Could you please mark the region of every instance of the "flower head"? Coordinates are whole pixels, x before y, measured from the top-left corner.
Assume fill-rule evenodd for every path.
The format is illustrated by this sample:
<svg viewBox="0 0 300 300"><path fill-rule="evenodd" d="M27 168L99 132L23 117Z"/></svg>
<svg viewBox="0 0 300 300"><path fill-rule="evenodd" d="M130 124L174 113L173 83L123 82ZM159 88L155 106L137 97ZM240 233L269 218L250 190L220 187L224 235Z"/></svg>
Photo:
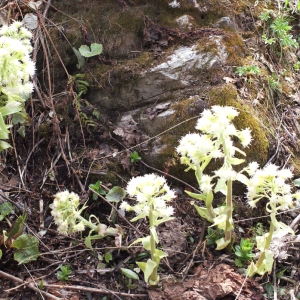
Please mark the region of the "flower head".
<svg viewBox="0 0 300 300"><path fill-rule="evenodd" d="M267 205L276 210L283 210L293 206L293 196L291 193L291 186L285 181L292 177L292 172L288 169L284 169L278 170L278 166L271 164L262 169L257 169L258 165L255 163L253 163L248 165L248 171L249 175L252 175L247 185L248 190L247 195L250 207L254 207L257 202L263 198L267 198L269 201Z"/></svg>
<svg viewBox="0 0 300 300"><path fill-rule="evenodd" d="M80 200L78 195L73 192L69 193L71 192L67 191L60 192L56 194L53 203L48 206L52 209L51 214L54 218L55 223L58 227L58 231L63 234L73 233L84 230L84 226L83 223L77 223L77 217L81 212L84 208L84 207L80 210L77 209L80 204Z"/></svg>
<svg viewBox="0 0 300 300"><path fill-rule="evenodd" d="M169 218L174 212L174 208L166 204L174 198L175 198L175 193L169 187L166 182L165 178L158 176L154 174L148 174L144 176L139 176L131 179L127 186L127 192L131 197L135 197L137 204L133 206L129 205L126 201L121 202L120 208L126 211L134 211L138 216L131 221L135 221L142 218L149 217L150 211L151 210L156 220L160 218Z"/></svg>
<svg viewBox="0 0 300 300"><path fill-rule="evenodd" d="M31 34L28 30L24 28L20 22L15 22L9 26L3 26L0 30L0 93L10 96L10 94L16 95L26 99L33 89L33 85L29 78L35 74L35 65L30 56L32 49L30 42Z"/></svg>

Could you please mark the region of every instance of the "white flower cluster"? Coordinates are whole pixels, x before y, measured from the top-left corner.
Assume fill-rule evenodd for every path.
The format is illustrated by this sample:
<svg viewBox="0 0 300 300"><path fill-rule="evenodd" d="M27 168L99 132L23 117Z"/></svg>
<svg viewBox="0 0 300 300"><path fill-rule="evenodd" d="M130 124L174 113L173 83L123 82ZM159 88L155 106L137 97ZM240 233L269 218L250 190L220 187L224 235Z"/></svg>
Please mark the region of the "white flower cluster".
<svg viewBox="0 0 300 300"><path fill-rule="evenodd" d="M20 101L20 98L26 99L33 90L33 85L29 78L35 74L35 63L31 60L30 55L32 48L30 41L32 35L28 30L23 27L21 22L15 22L9 26L4 25L0 30L0 93L5 94L9 97L18 96Z"/></svg>
<svg viewBox="0 0 300 300"><path fill-rule="evenodd" d="M196 129L200 130L203 134L201 135L195 133L184 136L180 141L180 143L176 150L181 156L181 163L186 164L195 170L195 165L203 163L204 165L207 159L216 158L220 158L226 156L233 157L236 150L242 153L240 150L233 146L233 143L231 137L236 136L240 141L243 147L247 147L250 143L252 139L251 136L251 132L249 128L242 130L237 130L231 122L239 113L235 108L226 106L223 107L219 106L214 106L209 110L204 110L201 117L197 122Z"/></svg>
<svg viewBox="0 0 300 300"><path fill-rule="evenodd" d="M56 193L53 203L48 206L52 209L51 214L54 218L55 223L58 227L57 229L59 233L66 234L74 233L76 232L83 231L85 227L82 222L77 223L77 218L85 207L78 211L78 207L80 203L79 196L73 192L69 193L71 192L67 191Z"/></svg>
<svg viewBox="0 0 300 300"><path fill-rule="evenodd" d="M129 205L126 201L121 202L120 208L125 211L134 211L138 216L131 221L135 221L142 218L149 217L150 210L151 211L155 220L158 220L158 218L168 218L173 215L174 211L173 207L167 205L167 202L171 201L175 197L175 193L169 187L166 183L165 178L158 176L154 174L148 174L144 176L139 176L131 179L127 186L127 190L128 194L132 197L136 197L137 204L133 206Z"/></svg>
<svg viewBox="0 0 300 300"><path fill-rule="evenodd" d="M294 197L298 198L299 195L291 194L291 185L285 182L293 176L292 172L288 169L283 169L279 170L277 165L270 164L263 169L259 169L254 172L247 185L248 190L247 194L248 202L251 207L255 207L257 202L263 198L269 198L269 205L270 205L277 210L284 210L293 207L293 199Z"/></svg>

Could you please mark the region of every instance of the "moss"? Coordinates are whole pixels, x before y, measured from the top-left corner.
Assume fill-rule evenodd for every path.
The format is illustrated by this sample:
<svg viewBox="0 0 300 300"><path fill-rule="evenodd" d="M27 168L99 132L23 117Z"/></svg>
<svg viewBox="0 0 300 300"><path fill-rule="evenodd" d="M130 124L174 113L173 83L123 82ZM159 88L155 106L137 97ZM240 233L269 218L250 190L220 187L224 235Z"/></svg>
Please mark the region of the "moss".
<svg viewBox="0 0 300 300"><path fill-rule="evenodd" d="M228 55L226 63L229 65L237 65L241 62L241 58L243 55L243 47L244 45L242 37L237 33L230 33L230 35L228 35L224 36L223 41L226 48L226 51Z"/></svg>
<svg viewBox="0 0 300 300"><path fill-rule="evenodd" d="M97 65L93 67L89 66L90 72L86 73L86 78L88 82L93 84L97 86L97 88L111 87L115 87L133 78L137 74L147 67L151 66L154 61L153 53L147 52L140 52L137 57L127 61L121 62L117 65L113 66L109 65Z"/></svg>
<svg viewBox="0 0 300 300"><path fill-rule="evenodd" d="M247 127L251 129L253 139L250 146L245 149L247 156L247 162L256 161L263 166L267 161L268 155L269 143L264 130L255 116L255 111L248 106L244 103L240 102L237 92L236 88L231 84L227 84L220 87L213 88L208 95L208 100L209 106L217 105L224 106L231 106L236 108L240 112L237 118L234 119L234 123L237 129L241 130Z"/></svg>

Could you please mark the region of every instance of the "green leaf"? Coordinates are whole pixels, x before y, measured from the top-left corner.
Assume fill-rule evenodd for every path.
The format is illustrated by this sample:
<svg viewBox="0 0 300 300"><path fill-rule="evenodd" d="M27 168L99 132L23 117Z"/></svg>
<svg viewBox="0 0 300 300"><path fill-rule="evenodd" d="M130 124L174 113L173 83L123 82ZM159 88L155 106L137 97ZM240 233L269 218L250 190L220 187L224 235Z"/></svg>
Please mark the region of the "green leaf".
<svg viewBox="0 0 300 300"><path fill-rule="evenodd" d="M12 204L9 202L5 202L0 205L0 221L4 219L7 215L12 213L14 212L14 208Z"/></svg>
<svg viewBox="0 0 300 300"><path fill-rule="evenodd" d="M146 236L148 237L140 238L139 238L128 246L130 247L135 244L140 242L142 243L144 248L149 251L151 251L150 238L150 236Z"/></svg>
<svg viewBox="0 0 300 300"><path fill-rule="evenodd" d="M20 236L12 243L12 247L13 247L19 250L20 251L15 252L14 255L14 259L20 263L18 264L24 264L37 259L39 255L38 248L38 239L35 237L28 234L24 234Z"/></svg>
<svg viewBox="0 0 300 300"><path fill-rule="evenodd" d="M0 248L0 260L2 257L2 250Z"/></svg>
<svg viewBox="0 0 300 300"><path fill-rule="evenodd" d="M236 266L239 267L243 267L243 265L240 259L239 258L235 258L235 262L234 260Z"/></svg>
<svg viewBox="0 0 300 300"><path fill-rule="evenodd" d="M134 163L140 160L141 160L141 158L138 153L139 152L135 151L130 154L130 159L131 163Z"/></svg>
<svg viewBox="0 0 300 300"><path fill-rule="evenodd" d="M90 45L92 46L90 47L86 45L81 45L81 47L79 49L80 54L85 57L90 57L98 55L102 53L102 44L94 43Z"/></svg>
<svg viewBox="0 0 300 300"><path fill-rule="evenodd" d="M221 250L225 248L229 245L230 241L231 240L226 241L224 240L226 239L222 238L216 241L216 243L217 245L216 250Z"/></svg>
<svg viewBox="0 0 300 300"><path fill-rule="evenodd" d="M156 229L153 225L153 227L150 227L150 232L151 232L154 239L156 243L159 243L158 235L157 234Z"/></svg>
<svg viewBox="0 0 300 300"><path fill-rule="evenodd" d="M20 126L20 127L17 131L20 135L21 137L25 138L25 126Z"/></svg>
<svg viewBox="0 0 300 300"><path fill-rule="evenodd" d="M186 193L191 197L195 199L200 200L206 201L207 196L204 194L199 194L190 192L185 190Z"/></svg>
<svg viewBox="0 0 300 300"><path fill-rule="evenodd" d="M9 137L9 131L10 130L6 129L10 127L8 126L4 123L4 121L3 117L0 111L0 139L8 139Z"/></svg>
<svg viewBox="0 0 300 300"><path fill-rule="evenodd" d="M296 187L300 187L300 178L298 178L293 181L293 182ZM300 2L299 1L299 3L300 3Z"/></svg>
<svg viewBox="0 0 300 300"><path fill-rule="evenodd" d="M78 62L79 63L75 66L79 69L81 69L85 64L85 59L81 54L76 48L72 47L73 50L77 58Z"/></svg>
<svg viewBox="0 0 300 300"><path fill-rule="evenodd" d="M107 263L113 259L111 258L113 258L111 253L109 252L106 253L104 258Z"/></svg>
<svg viewBox="0 0 300 300"><path fill-rule="evenodd" d="M116 186L115 186L107 193L106 198L109 202L115 202L117 203L124 199L124 198L126 195L126 191L120 187Z"/></svg>
<svg viewBox="0 0 300 300"><path fill-rule="evenodd" d="M69 276L72 272L71 268L70 270L70 265L68 264L64 266L63 265L59 265L59 266L61 270L57 272L57 276L58 280L62 281L66 281L69 280L68 274Z"/></svg>
<svg viewBox="0 0 300 300"><path fill-rule="evenodd" d="M21 111L22 109L22 108L19 102L15 101L10 101L12 102L8 102L4 107L0 107L0 113L4 116L10 115Z"/></svg>
<svg viewBox="0 0 300 300"><path fill-rule="evenodd" d="M17 123L24 124L26 122L28 122L28 115L26 113L22 112L17 112L15 113L14 113L12 118L12 122L14 125L19 124Z"/></svg>
<svg viewBox="0 0 300 300"><path fill-rule="evenodd" d="M203 218L209 221L209 222L213 223L213 219L209 212L207 208L200 207L194 204L194 208L195 207L198 214Z"/></svg>
<svg viewBox="0 0 300 300"><path fill-rule="evenodd" d="M139 279L138 274L137 274L133 271L129 269L125 268L121 268L122 273L128 278L131 279L137 280Z"/></svg>
<svg viewBox="0 0 300 300"><path fill-rule="evenodd" d="M156 268L157 264L153 260L149 259L148 259L146 263L142 262L137 262L138 265L140 269L144 272L144 276L145 282L148 282L149 280L149 278L152 274L154 269Z"/></svg>
<svg viewBox="0 0 300 300"><path fill-rule="evenodd" d="M4 150L11 147L12 146L8 143L4 141L0 141L0 151Z"/></svg>
<svg viewBox="0 0 300 300"><path fill-rule="evenodd" d="M228 163L230 163L232 165L238 165L244 162L246 160L232 157L227 157L226 159Z"/></svg>
<svg viewBox="0 0 300 300"><path fill-rule="evenodd" d="M7 242L9 243L13 240L17 239L22 233L24 229L24 224L26 220L26 216L19 216L17 220L16 220L12 226L8 231L7 236Z"/></svg>
<svg viewBox="0 0 300 300"><path fill-rule="evenodd" d="M167 253L161 250L157 249L155 249L155 251L153 255L159 259L160 261L163 257L167 257L168 255Z"/></svg>

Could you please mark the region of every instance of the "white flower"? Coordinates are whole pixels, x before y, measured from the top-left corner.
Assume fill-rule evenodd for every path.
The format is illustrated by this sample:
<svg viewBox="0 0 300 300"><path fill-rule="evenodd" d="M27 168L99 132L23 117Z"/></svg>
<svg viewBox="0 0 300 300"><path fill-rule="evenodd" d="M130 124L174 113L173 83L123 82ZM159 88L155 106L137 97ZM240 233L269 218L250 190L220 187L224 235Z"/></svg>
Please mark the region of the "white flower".
<svg viewBox="0 0 300 300"><path fill-rule="evenodd" d="M270 205L271 210L283 210L293 206L292 201L293 197L297 198L296 195L291 195L291 186L284 181L292 177L292 172L288 169L278 170L278 166L271 164L264 168L256 170L248 182L247 186L248 190L247 196L249 205L252 206L263 198L267 198L269 201L267 205ZM255 165L248 166L249 175L257 166Z"/></svg>
<svg viewBox="0 0 300 300"><path fill-rule="evenodd" d="M240 140L241 143L243 147L247 147L251 142L252 141L251 130L248 128L247 128L243 130L238 132L237 135L237 136Z"/></svg>
<svg viewBox="0 0 300 300"><path fill-rule="evenodd" d="M251 176L254 174L259 167L259 164L256 162L252 162L250 163L249 164L247 170L248 174Z"/></svg>
<svg viewBox="0 0 300 300"><path fill-rule="evenodd" d="M135 177L130 180L127 186L127 190L128 194L132 197L136 197L137 204L131 207L127 202L123 201L120 206L121 209L126 210L134 210L137 216L134 220L141 219L139 218L149 217L150 212L152 209L153 214L157 220L166 216L173 212L173 208L168 208L170 207L165 204L170 201L176 197L175 192L170 189L166 182L165 178L158 176L154 174L147 174L147 175Z"/></svg>
<svg viewBox="0 0 300 300"><path fill-rule="evenodd" d="M176 149L177 153L181 155L183 157L187 158L187 163L196 164L198 164L202 162L204 157L208 155L211 152L216 150L214 144L208 135L200 135L195 133L193 134L188 134L181 139L179 145Z"/></svg>
<svg viewBox="0 0 300 300"><path fill-rule="evenodd" d="M122 202L119 208L122 210L126 211L130 211L131 207L126 201L122 201Z"/></svg>
<svg viewBox="0 0 300 300"><path fill-rule="evenodd" d="M201 179L200 186L200 188L203 193L207 193L211 191L212 190L212 186L211 182L212 178L208 175L204 174Z"/></svg>
<svg viewBox="0 0 300 300"><path fill-rule="evenodd" d="M73 226L73 232L80 232L84 230L85 228L84 224L81 222L79 223L77 223L77 224Z"/></svg>
<svg viewBox="0 0 300 300"><path fill-rule="evenodd" d="M82 228L82 224L76 224L76 220L78 215L80 215L81 210L78 210L78 206L80 205L80 199L78 195L73 192L69 193L71 192L67 191L60 192L56 194L53 203L48 206L52 209L51 214L54 218L55 223L58 227L58 232L65 234L80 231L79 229Z"/></svg>
<svg viewBox="0 0 300 300"><path fill-rule="evenodd" d="M31 60L29 55L32 50L30 43L31 33L26 29L22 27L22 23L18 22L14 22L10 27L3 26L0 31L0 93L5 94L8 96L13 95L19 96L22 98L26 99L33 90L33 86L29 78L35 74L35 63Z"/></svg>

